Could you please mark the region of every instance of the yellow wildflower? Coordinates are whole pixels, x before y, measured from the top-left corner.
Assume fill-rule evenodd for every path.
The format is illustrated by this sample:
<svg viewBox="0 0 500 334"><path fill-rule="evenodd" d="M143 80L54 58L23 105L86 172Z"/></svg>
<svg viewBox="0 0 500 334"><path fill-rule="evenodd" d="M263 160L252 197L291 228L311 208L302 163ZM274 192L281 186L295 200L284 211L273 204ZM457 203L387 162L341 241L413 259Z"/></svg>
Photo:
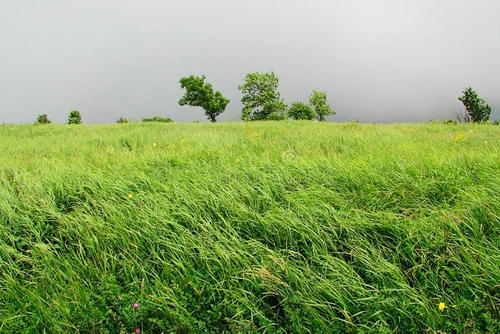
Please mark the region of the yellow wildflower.
<svg viewBox="0 0 500 334"><path fill-rule="evenodd" d="M465 140L465 136L464 133L459 133L455 136L454 140L455 142L459 142Z"/></svg>
<svg viewBox="0 0 500 334"><path fill-rule="evenodd" d="M441 312L445 310L446 306L445 303L441 302L440 302L438 306L438 308Z"/></svg>
<svg viewBox="0 0 500 334"><path fill-rule="evenodd" d="M132 193L131 195L130 193L128 196L129 199L132 199L133 197Z"/></svg>

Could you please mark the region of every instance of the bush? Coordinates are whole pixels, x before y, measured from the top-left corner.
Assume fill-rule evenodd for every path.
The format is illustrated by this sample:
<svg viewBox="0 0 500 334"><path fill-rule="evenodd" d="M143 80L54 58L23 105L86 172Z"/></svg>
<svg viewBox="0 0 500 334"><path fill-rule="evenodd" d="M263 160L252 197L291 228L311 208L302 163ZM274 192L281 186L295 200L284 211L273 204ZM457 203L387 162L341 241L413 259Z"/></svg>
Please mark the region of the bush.
<svg viewBox="0 0 500 334"><path fill-rule="evenodd" d="M458 98L463 104L466 110L466 114L461 117L461 119L459 115L459 120L466 122L483 122L488 120L491 113L491 107L481 98L478 95L470 86L463 91L463 96Z"/></svg>
<svg viewBox="0 0 500 334"><path fill-rule="evenodd" d="M289 117L295 120L312 120L316 115L313 109L308 105L301 102L294 102L291 106L288 111L288 117Z"/></svg>
<svg viewBox="0 0 500 334"><path fill-rule="evenodd" d="M36 119L35 124L50 124L51 122L52 121L48 118L47 114L40 114L39 116L38 114L37 121Z"/></svg>
<svg viewBox="0 0 500 334"><path fill-rule="evenodd" d="M440 123L445 124L457 124L457 121L452 119L447 119L445 120L444 120Z"/></svg>
<svg viewBox="0 0 500 334"><path fill-rule="evenodd" d="M158 117L160 116L155 116L151 118L146 118L142 119L142 122L153 122L168 123L173 122L172 119L168 118Z"/></svg>
<svg viewBox="0 0 500 334"><path fill-rule="evenodd" d="M287 115L285 111L276 111L269 114L268 113L267 120L275 120L273 121L285 120L287 119Z"/></svg>
<svg viewBox="0 0 500 334"><path fill-rule="evenodd" d="M80 112L76 110L74 110L70 112L68 116L68 124L78 124L82 123L81 116Z"/></svg>
<svg viewBox="0 0 500 334"><path fill-rule="evenodd" d="M121 123L119 124L126 123L130 123L131 121L130 119L121 117L119 119L118 117L117 123Z"/></svg>

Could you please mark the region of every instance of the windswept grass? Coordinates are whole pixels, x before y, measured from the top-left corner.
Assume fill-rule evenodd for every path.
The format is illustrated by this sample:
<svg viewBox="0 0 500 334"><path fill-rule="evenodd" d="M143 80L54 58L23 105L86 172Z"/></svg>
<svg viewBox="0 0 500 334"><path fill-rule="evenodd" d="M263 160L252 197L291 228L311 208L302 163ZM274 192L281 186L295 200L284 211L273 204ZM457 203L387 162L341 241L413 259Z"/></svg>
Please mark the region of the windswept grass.
<svg viewBox="0 0 500 334"><path fill-rule="evenodd" d="M492 125L443 125L433 124L395 125L330 124L314 122L269 122L226 124L130 124L95 126L0 126L0 333L47 332L133 333L137 327L144 333L197 332L336 333L500 332L500 128Z"/></svg>

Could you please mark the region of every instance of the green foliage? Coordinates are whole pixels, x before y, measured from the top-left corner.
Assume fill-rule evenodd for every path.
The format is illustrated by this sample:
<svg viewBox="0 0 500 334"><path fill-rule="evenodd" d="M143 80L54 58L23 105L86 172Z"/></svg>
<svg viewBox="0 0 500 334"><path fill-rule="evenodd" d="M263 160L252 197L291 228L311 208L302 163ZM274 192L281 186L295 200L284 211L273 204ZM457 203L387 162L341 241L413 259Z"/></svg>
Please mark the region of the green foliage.
<svg viewBox="0 0 500 334"><path fill-rule="evenodd" d="M273 108L276 108L273 110L280 110L278 111L277 111L269 113L266 119L267 120L271 120L275 121L286 120L287 118L286 111L286 104L282 104L281 102L277 102L277 105ZM285 109L280 109L284 107ZM269 107L271 106L270 104Z"/></svg>
<svg viewBox="0 0 500 334"><path fill-rule="evenodd" d="M442 124L457 124L457 121L452 119L446 119L442 121Z"/></svg>
<svg viewBox="0 0 500 334"><path fill-rule="evenodd" d="M151 118L146 118L142 119L142 122L153 122L168 123L173 122L171 118L164 118L159 116L155 116Z"/></svg>
<svg viewBox="0 0 500 334"><path fill-rule="evenodd" d="M478 95L470 86L463 91L463 96L458 98L463 104L466 110L466 114L462 120L468 122L468 121L475 122L484 122L488 120L491 113L491 107L481 98Z"/></svg>
<svg viewBox="0 0 500 334"><path fill-rule="evenodd" d="M242 116L242 120L246 121L253 120L274 120L285 119L287 106L283 99L282 99L278 90L279 80L273 72L267 73L253 73L247 74L242 85L237 88L242 91L243 96L241 100L243 104Z"/></svg>
<svg viewBox="0 0 500 334"><path fill-rule="evenodd" d="M0 333L133 333L137 327L148 333L500 333L499 301L500 261L500 168L498 161L500 142L497 125L396 124L386 125L292 121L213 124L173 123L167 127L159 123L91 125L0 126ZM442 301L447 306L442 312L437 307Z"/></svg>
<svg viewBox="0 0 500 334"><path fill-rule="evenodd" d="M179 101L179 105L183 106L186 105L201 107L205 110L205 114L211 122L216 122L216 117L222 113L225 109L230 100L226 98L218 91L214 92L211 84L205 81L206 77L204 76L199 77L192 75L180 79L181 88L186 90L185 94Z"/></svg>
<svg viewBox="0 0 500 334"><path fill-rule="evenodd" d="M313 107L317 118L320 122L325 120L325 116L329 115L333 115L336 114L335 110L327 104L327 93L314 90L309 100L310 105Z"/></svg>
<svg viewBox="0 0 500 334"><path fill-rule="evenodd" d="M309 106L308 105L301 102L293 102L288 111L288 117L289 117L295 120L311 120L316 116L314 110Z"/></svg>
<svg viewBox="0 0 500 334"><path fill-rule="evenodd" d="M121 117L117 119L117 123L121 124L125 123L129 123L132 122L130 119L122 117Z"/></svg>
<svg viewBox="0 0 500 334"><path fill-rule="evenodd" d="M73 110L69 113L68 118L68 124L80 124L82 123L81 116L80 112L76 110Z"/></svg>
<svg viewBox="0 0 500 334"><path fill-rule="evenodd" d="M39 114L35 122L35 124L50 124L51 122L51 120L49 119L47 114Z"/></svg>

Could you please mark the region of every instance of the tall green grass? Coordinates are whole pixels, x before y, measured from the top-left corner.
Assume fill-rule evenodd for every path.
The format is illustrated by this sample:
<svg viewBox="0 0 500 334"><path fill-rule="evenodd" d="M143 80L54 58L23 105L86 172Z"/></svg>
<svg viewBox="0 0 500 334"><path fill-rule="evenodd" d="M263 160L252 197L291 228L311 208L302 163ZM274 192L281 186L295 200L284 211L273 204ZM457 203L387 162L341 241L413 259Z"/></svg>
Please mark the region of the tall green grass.
<svg viewBox="0 0 500 334"><path fill-rule="evenodd" d="M84 333L132 333L137 327L144 333L252 332L273 333L411 333L500 332L500 132L498 126L422 124L404 125L337 124L313 122L257 122L228 124L160 124L0 126L0 333L33 333L79 332ZM442 312L437 307L442 301L446 306Z"/></svg>

